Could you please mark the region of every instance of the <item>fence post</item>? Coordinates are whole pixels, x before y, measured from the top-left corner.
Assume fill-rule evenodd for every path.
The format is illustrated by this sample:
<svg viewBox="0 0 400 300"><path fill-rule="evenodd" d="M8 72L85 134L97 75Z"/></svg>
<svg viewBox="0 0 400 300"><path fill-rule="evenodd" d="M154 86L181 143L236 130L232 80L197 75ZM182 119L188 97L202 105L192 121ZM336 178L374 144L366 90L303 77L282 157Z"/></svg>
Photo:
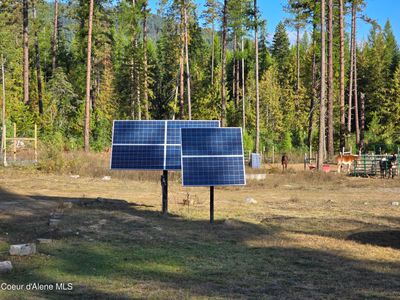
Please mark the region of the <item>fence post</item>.
<svg viewBox="0 0 400 300"><path fill-rule="evenodd" d="M34 131L34 159L37 164L38 159L37 146L38 145L37 140L37 124L35 124Z"/></svg>
<svg viewBox="0 0 400 300"><path fill-rule="evenodd" d="M273 144L272 149L272 164L276 163L275 162L275 149Z"/></svg>
<svg viewBox="0 0 400 300"><path fill-rule="evenodd" d="M14 128L13 133L13 159L15 163L16 160L17 144L17 134L16 129L17 131L16 124L17 123L13 123L13 130Z"/></svg>
<svg viewBox="0 0 400 300"><path fill-rule="evenodd" d="M7 166L6 151L7 151L6 146L7 148L6 139L6 126L4 123L3 128L2 138L3 140L3 150L2 148L3 154L3 164L5 168Z"/></svg>

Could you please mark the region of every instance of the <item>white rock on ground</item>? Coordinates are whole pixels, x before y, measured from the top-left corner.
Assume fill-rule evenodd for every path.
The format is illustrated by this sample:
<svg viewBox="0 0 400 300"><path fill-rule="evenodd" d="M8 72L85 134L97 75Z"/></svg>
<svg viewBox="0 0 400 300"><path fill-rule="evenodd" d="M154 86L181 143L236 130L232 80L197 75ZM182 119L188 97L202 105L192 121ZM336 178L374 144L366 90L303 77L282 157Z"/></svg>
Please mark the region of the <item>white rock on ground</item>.
<svg viewBox="0 0 400 300"><path fill-rule="evenodd" d="M254 198L250 197L247 197L245 200L246 203L249 204L256 204L257 202Z"/></svg>
<svg viewBox="0 0 400 300"><path fill-rule="evenodd" d="M399 206L399 202L392 202L391 204L394 206Z"/></svg>
<svg viewBox="0 0 400 300"><path fill-rule="evenodd" d="M3 273L10 272L13 268L11 261L2 261L4 262L0 262L0 273Z"/></svg>
<svg viewBox="0 0 400 300"><path fill-rule="evenodd" d="M31 255L36 253L36 245L33 243L27 243L29 244L25 244L11 245L9 251L10 255L25 256Z"/></svg>
<svg viewBox="0 0 400 300"><path fill-rule="evenodd" d="M70 178L77 179L81 176L79 175L70 175Z"/></svg>
<svg viewBox="0 0 400 300"><path fill-rule="evenodd" d="M101 179L105 181L110 181L111 180L111 176L105 176Z"/></svg>

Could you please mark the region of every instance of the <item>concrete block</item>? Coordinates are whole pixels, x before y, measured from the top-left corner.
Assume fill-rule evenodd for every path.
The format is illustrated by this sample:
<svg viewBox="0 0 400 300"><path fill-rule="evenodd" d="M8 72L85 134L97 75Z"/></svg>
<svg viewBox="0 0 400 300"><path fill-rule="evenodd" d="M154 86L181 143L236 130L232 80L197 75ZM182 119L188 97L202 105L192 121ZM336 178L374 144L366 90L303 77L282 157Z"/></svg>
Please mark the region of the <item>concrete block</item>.
<svg viewBox="0 0 400 300"><path fill-rule="evenodd" d="M10 255L25 256L31 255L36 253L36 245L33 243L28 243L30 244L25 244L11 245L9 251Z"/></svg>
<svg viewBox="0 0 400 300"><path fill-rule="evenodd" d="M3 273L10 272L13 268L11 261L2 261L4 262L0 262L0 273Z"/></svg>

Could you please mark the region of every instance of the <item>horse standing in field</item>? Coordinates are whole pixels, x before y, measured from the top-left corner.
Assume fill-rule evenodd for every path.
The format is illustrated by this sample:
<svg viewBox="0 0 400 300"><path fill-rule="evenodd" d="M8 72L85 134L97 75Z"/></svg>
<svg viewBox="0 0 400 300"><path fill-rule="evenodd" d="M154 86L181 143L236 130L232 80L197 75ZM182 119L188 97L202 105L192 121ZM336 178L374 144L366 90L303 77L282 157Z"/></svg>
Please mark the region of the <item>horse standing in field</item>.
<svg viewBox="0 0 400 300"><path fill-rule="evenodd" d="M286 153L284 153L281 159L282 169L283 171L287 170L288 163L289 159Z"/></svg>
<svg viewBox="0 0 400 300"><path fill-rule="evenodd" d="M381 179L382 179L386 177L386 172L388 168L388 161L386 157L382 158L379 162L380 171Z"/></svg>
<svg viewBox="0 0 400 300"><path fill-rule="evenodd" d="M388 176L388 178L394 178L395 175L397 170L397 157L394 153L392 156L388 158L386 157L382 158L379 162L380 170L380 174L382 179L386 177L387 174Z"/></svg>
<svg viewBox="0 0 400 300"><path fill-rule="evenodd" d="M392 177L391 178L393 179L396 173L397 169L397 158L396 154L393 154L392 157L389 158L388 171L388 178Z"/></svg>
<svg viewBox="0 0 400 300"><path fill-rule="evenodd" d="M350 173L350 168L353 162L357 160L358 160L358 155L353 155L349 154L343 155L341 154L336 157L336 159L338 167L338 173L340 173L343 165L347 165L347 172Z"/></svg>

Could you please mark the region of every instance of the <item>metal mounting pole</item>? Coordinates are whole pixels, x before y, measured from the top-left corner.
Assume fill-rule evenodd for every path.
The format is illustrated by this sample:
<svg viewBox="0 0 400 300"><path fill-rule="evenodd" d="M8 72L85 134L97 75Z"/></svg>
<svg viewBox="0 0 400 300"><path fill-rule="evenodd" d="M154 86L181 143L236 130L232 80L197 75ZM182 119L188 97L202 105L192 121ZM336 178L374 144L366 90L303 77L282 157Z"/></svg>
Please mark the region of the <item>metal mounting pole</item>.
<svg viewBox="0 0 400 300"><path fill-rule="evenodd" d="M168 172L167 170L163 170L163 175L161 176L162 194L162 212L165 216L168 212Z"/></svg>
<svg viewBox="0 0 400 300"><path fill-rule="evenodd" d="M210 186L210 223L213 224L214 222L214 186Z"/></svg>

